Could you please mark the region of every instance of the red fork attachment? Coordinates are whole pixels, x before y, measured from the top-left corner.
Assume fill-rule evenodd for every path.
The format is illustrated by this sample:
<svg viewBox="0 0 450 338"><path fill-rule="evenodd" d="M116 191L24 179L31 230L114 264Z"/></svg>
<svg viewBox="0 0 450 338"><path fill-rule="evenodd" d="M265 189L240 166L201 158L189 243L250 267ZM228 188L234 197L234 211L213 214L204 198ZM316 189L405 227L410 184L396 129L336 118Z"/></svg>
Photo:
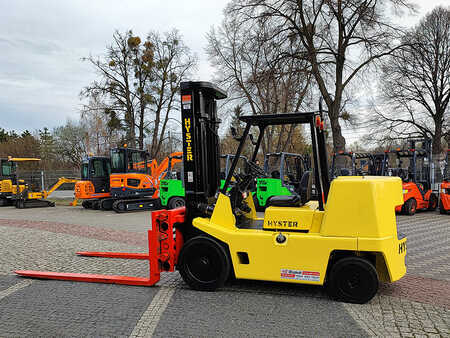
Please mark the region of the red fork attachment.
<svg viewBox="0 0 450 338"><path fill-rule="evenodd" d="M152 229L148 231L148 253L130 253L108 252L77 252L78 255L92 257L120 258L127 259L143 259L149 261L149 278L141 277L76 273L49 272L26 270L15 270L16 274L26 277L45 279L49 279L116 284L151 286L157 283L160 279L160 273L166 271L174 271L177 261L179 253L183 244L183 237L180 231L174 227L174 223L183 223L185 219L185 207L171 210L160 210L152 212Z"/></svg>

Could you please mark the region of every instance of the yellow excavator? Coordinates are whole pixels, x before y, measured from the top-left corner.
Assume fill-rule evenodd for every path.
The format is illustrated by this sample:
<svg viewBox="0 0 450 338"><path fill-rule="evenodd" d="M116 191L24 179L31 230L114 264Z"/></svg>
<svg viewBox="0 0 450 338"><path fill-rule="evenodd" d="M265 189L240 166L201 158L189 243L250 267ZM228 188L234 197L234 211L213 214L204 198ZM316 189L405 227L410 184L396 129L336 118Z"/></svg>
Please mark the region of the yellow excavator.
<svg viewBox="0 0 450 338"><path fill-rule="evenodd" d="M14 204L13 194L17 192L17 190L22 191L25 189L24 181L18 182L17 177L17 163L25 161L40 161L40 159L34 158L13 158L10 156L7 158L0 158L0 206L10 206Z"/></svg>
<svg viewBox="0 0 450 338"><path fill-rule="evenodd" d="M14 205L20 209L26 208L47 207L54 207L55 203L46 199L63 184L68 183L75 183L79 180L76 179L61 177L49 190L33 191L30 185L23 180L18 178L17 171L17 163L20 162L41 161L37 158L16 158L9 156L7 160L9 162L10 172L10 177L1 181L1 189L2 199L0 205ZM2 160L2 172L3 170L3 162ZM3 202L5 198L7 202ZM7 166L5 163L5 169Z"/></svg>

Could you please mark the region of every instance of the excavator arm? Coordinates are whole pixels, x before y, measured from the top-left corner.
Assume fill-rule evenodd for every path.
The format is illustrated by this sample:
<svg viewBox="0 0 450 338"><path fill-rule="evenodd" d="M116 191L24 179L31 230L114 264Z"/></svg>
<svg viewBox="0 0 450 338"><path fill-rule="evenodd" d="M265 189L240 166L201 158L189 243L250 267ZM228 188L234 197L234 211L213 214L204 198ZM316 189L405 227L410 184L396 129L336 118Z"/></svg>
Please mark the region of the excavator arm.
<svg viewBox="0 0 450 338"><path fill-rule="evenodd" d="M63 184L68 183L75 183L80 180L78 179L74 179L62 177L57 181L57 183L52 186L48 191L43 190L43 198L47 198L50 195L56 190Z"/></svg>

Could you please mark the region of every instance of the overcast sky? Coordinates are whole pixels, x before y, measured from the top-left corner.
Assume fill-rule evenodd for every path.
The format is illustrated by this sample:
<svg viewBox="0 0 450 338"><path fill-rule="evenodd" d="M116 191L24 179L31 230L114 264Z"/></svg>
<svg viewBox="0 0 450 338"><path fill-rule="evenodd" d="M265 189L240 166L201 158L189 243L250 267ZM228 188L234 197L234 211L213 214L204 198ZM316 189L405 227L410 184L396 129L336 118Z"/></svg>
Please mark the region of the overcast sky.
<svg viewBox="0 0 450 338"><path fill-rule="evenodd" d="M212 26L220 23L223 16L222 12L228 0L99 0L27 0L0 0L0 127L9 130L30 130L41 129L45 126L51 128L65 123L67 118L78 119L80 103L78 93L95 77L90 66L79 59L84 56L101 54L109 42L115 29L122 31L132 29L135 34L143 36L151 30L165 31L175 28L179 29L186 43L197 55L200 61L196 79L210 80L213 72L204 53L206 42L205 36ZM420 7L420 15L413 18L405 18L403 24L414 25L421 16L436 6L448 4L448 0L414 0Z"/></svg>

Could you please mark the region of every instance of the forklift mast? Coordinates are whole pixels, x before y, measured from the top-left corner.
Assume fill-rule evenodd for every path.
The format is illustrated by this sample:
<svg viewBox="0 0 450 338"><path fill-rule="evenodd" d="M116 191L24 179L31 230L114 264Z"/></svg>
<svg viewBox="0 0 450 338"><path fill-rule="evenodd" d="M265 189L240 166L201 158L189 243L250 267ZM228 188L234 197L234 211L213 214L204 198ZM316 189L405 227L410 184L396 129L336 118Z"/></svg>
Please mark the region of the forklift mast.
<svg viewBox="0 0 450 338"><path fill-rule="evenodd" d="M427 158L430 166L432 161L431 154L432 154L431 147L432 143L430 138L413 138L408 140L410 149L409 150L412 154L411 158L410 169L412 173L412 177L411 180L416 183L418 179L417 176L417 162L418 158ZM431 186L431 168L429 167L426 176L426 180L430 188ZM417 143L421 143L422 147L419 149L417 149ZM424 170L424 166L422 163L422 170Z"/></svg>
<svg viewBox="0 0 450 338"><path fill-rule="evenodd" d="M218 128L220 121L217 116L217 109L216 100L225 99L227 95L224 91L212 84L207 82L182 82L180 86L181 91L182 109L182 127L183 149L184 182L186 203L187 219L188 220L200 215L203 207L207 205L209 198L214 197L219 187L220 181L220 150L219 143Z"/></svg>

